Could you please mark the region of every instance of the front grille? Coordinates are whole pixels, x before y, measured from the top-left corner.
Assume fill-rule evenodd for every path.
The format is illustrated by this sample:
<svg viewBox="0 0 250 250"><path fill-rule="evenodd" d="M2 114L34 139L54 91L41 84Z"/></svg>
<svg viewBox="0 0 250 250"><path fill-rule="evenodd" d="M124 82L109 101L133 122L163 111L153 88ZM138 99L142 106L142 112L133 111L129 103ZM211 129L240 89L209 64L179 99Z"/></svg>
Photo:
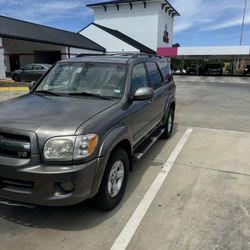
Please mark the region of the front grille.
<svg viewBox="0 0 250 250"><path fill-rule="evenodd" d="M34 183L29 181L23 181L12 179L4 178L0 178L0 188L5 189L3 188L12 189L29 190L31 190L33 187Z"/></svg>
<svg viewBox="0 0 250 250"><path fill-rule="evenodd" d="M31 147L30 138L27 136L14 134L4 133L0 132L0 156L15 158L26 159L30 158L31 152Z"/></svg>

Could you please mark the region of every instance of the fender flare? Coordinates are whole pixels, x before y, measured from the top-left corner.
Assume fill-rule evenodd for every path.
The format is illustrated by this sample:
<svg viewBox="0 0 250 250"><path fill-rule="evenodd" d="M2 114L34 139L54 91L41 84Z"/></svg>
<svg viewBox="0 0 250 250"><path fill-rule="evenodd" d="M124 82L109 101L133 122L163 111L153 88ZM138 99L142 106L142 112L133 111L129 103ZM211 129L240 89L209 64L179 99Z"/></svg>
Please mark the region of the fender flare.
<svg viewBox="0 0 250 250"><path fill-rule="evenodd" d="M119 125L112 129L107 132L103 140L99 150L98 157L98 162L95 175L95 180L92 189L90 197L91 197L95 196L98 191L105 171L106 167L110 154L117 144L118 145L122 140L127 139L127 141L129 137L128 135L128 131L126 126L122 124L119 124Z"/></svg>
<svg viewBox="0 0 250 250"><path fill-rule="evenodd" d="M167 115L169 111L170 107L172 104L173 102L176 106L176 100L175 96L171 96L168 102L166 103L165 108L165 113L163 119L163 124L165 124L167 117Z"/></svg>

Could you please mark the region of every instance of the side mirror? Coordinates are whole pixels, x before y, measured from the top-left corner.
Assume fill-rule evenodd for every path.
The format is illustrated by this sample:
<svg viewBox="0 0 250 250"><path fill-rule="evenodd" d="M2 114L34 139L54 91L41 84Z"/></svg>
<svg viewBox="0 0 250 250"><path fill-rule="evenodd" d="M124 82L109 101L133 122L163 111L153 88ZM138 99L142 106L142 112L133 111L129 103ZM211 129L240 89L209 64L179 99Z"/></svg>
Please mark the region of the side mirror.
<svg viewBox="0 0 250 250"><path fill-rule="evenodd" d="M31 91L36 82L37 81L34 81L30 82L29 86L28 86L30 91Z"/></svg>
<svg viewBox="0 0 250 250"><path fill-rule="evenodd" d="M154 92L152 88L148 87L142 87L138 89L137 89L134 95L134 100L148 100L153 98L154 94Z"/></svg>

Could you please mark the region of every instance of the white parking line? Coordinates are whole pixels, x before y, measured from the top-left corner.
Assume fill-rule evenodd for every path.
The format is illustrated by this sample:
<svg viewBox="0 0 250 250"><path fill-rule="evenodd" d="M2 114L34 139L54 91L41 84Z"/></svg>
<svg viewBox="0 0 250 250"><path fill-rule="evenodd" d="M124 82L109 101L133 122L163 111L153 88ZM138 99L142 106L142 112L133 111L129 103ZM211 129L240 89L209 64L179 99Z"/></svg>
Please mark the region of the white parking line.
<svg viewBox="0 0 250 250"><path fill-rule="evenodd" d="M192 132L192 128L188 128L171 154L152 184L137 207L120 234L115 241L110 250L122 250L126 249L136 231L152 202L156 196L160 189L165 179L168 175L174 163L182 149Z"/></svg>

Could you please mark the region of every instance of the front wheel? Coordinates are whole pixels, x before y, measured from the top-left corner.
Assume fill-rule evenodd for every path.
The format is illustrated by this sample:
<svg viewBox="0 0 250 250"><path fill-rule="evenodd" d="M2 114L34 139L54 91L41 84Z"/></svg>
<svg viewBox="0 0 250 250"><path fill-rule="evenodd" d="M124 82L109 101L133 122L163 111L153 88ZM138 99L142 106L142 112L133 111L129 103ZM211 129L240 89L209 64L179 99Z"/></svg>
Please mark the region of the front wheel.
<svg viewBox="0 0 250 250"><path fill-rule="evenodd" d="M129 168L129 160L127 152L123 149L119 149L112 153L108 161L104 174L99 190L95 198L96 204L98 208L104 211L108 211L116 207L121 200L123 196L127 183Z"/></svg>
<svg viewBox="0 0 250 250"><path fill-rule="evenodd" d="M162 138L167 139L171 137L173 128L174 120L174 109L171 107L170 107L167 117L166 121L164 125L164 131L162 135Z"/></svg>

